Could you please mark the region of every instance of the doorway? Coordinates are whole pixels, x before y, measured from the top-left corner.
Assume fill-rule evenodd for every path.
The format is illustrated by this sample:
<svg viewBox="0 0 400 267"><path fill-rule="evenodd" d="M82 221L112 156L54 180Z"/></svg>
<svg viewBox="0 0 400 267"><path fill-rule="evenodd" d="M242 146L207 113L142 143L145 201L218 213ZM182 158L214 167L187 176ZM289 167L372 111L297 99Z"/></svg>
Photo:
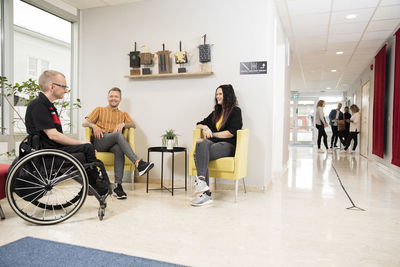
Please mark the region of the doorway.
<svg viewBox="0 0 400 267"><path fill-rule="evenodd" d="M290 107L290 143L297 145L313 145L315 138L314 124L315 108L318 98L312 98L309 97L305 98L296 98L292 99Z"/></svg>
<svg viewBox="0 0 400 267"><path fill-rule="evenodd" d="M368 158L369 136L369 96L370 82L368 81L362 86L361 93L361 119L360 140L360 154L363 156Z"/></svg>

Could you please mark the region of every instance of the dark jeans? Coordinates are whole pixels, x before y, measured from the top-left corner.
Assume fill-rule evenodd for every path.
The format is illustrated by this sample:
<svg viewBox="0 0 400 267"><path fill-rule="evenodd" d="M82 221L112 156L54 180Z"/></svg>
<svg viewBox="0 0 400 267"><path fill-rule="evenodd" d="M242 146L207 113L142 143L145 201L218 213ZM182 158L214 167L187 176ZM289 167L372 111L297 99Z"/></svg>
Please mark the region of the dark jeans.
<svg viewBox="0 0 400 267"><path fill-rule="evenodd" d="M316 125L316 127L318 130L318 137L317 141L318 149L320 149L321 145L321 139L323 136L323 141L326 148L327 149L328 149L327 140L327 135L324 128L324 125Z"/></svg>
<svg viewBox="0 0 400 267"><path fill-rule="evenodd" d="M349 135L349 130L345 129L345 130L339 132L339 137L340 141L344 147L345 145L346 147L347 142L347 139Z"/></svg>
<svg viewBox="0 0 400 267"><path fill-rule="evenodd" d="M234 156L235 151L235 147L233 144L226 142L219 142L215 143L207 139L203 139L197 142L196 147L194 158L197 171L197 175L205 178L207 185L209 185L209 178L208 165L209 161L215 160L224 157L230 157Z"/></svg>
<svg viewBox="0 0 400 267"><path fill-rule="evenodd" d="M97 161L95 154L95 149L93 145L88 143L86 144L85 144L66 146L58 147L57 149L64 151L68 153L84 153L86 162L91 163Z"/></svg>
<svg viewBox="0 0 400 267"><path fill-rule="evenodd" d="M353 147L353 152L356 148L358 143L358 138L357 136L359 132L350 132L349 136L348 136L346 145L345 150L347 150L350 145L352 140L354 140Z"/></svg>
<svg viewBox="0 0 400 267"><path fill-rule="evenodd" d="M336 147L337 145L337 141L339 137L339 135L338 126L331 125L332 133L331 144L331 148Z"/></svg>

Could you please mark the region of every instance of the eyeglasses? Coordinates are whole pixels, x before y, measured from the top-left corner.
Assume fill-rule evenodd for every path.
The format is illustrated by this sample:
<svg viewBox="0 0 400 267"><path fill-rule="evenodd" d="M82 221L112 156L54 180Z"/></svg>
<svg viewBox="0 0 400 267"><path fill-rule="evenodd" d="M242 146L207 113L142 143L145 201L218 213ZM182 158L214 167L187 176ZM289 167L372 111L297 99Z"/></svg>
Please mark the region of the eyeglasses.
<svg viewBox="0 0 400 267"><path fill-rule="evenodd" d="M55 85L61 87L65 89L67 88L67 85L63 85L56 83L52 83Z"/></svg>

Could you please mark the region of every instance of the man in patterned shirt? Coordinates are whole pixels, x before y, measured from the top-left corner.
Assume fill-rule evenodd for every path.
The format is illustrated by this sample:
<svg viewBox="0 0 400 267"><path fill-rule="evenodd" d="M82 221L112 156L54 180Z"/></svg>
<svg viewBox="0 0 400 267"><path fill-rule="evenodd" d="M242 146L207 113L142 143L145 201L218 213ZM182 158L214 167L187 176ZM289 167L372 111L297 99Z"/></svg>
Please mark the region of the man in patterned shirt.
<svg viewBox="0 0 400 267"><path fill-rule="evenodd" d="M118 199L125 199L128 198L121 185L123 176L125 159L125 155L136 165L140 176L146 173L154 166L154 162L145 162L139 159L125 138L122 133L123 128L136 128L136 127L132 119L126 112L123 112L117 108L122 100L121 95L121 89L114 87L108 91L108 105L104 107L96 107L86 118L82 125L85 127L92 127L94 136L93 143L97 151L102 152L110 152L114 153L114 168L116 188L113 190Z"/></svg>

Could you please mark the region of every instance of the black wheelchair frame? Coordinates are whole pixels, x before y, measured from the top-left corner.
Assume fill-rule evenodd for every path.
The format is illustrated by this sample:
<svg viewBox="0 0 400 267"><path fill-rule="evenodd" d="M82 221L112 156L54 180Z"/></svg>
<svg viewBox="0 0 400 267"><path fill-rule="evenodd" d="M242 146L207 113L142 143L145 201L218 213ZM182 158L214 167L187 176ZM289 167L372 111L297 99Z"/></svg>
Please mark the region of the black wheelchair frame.
<svg viewBox="0 0 400 267"><path fill-rule="evenodd" d="M29 222L41 225L46 225L55 224L66 220L73 216L82 206L88 193L94 195L99 202L98 216L100 220L103 220L107 204L106 199L112 192L112 187L103 164L100 160L89 163L84 162L84 157L83 153L70 154L61 150L53 149L40 149L40 141L39 136L28 136L21 144L19 149L20 155L12 164L9 169L6 184L6 193L7 199L11 207L20 217ZM106 184L105 194L101 195L89 182L87 171L94 168L99 168L103 184Z"/></svg>

